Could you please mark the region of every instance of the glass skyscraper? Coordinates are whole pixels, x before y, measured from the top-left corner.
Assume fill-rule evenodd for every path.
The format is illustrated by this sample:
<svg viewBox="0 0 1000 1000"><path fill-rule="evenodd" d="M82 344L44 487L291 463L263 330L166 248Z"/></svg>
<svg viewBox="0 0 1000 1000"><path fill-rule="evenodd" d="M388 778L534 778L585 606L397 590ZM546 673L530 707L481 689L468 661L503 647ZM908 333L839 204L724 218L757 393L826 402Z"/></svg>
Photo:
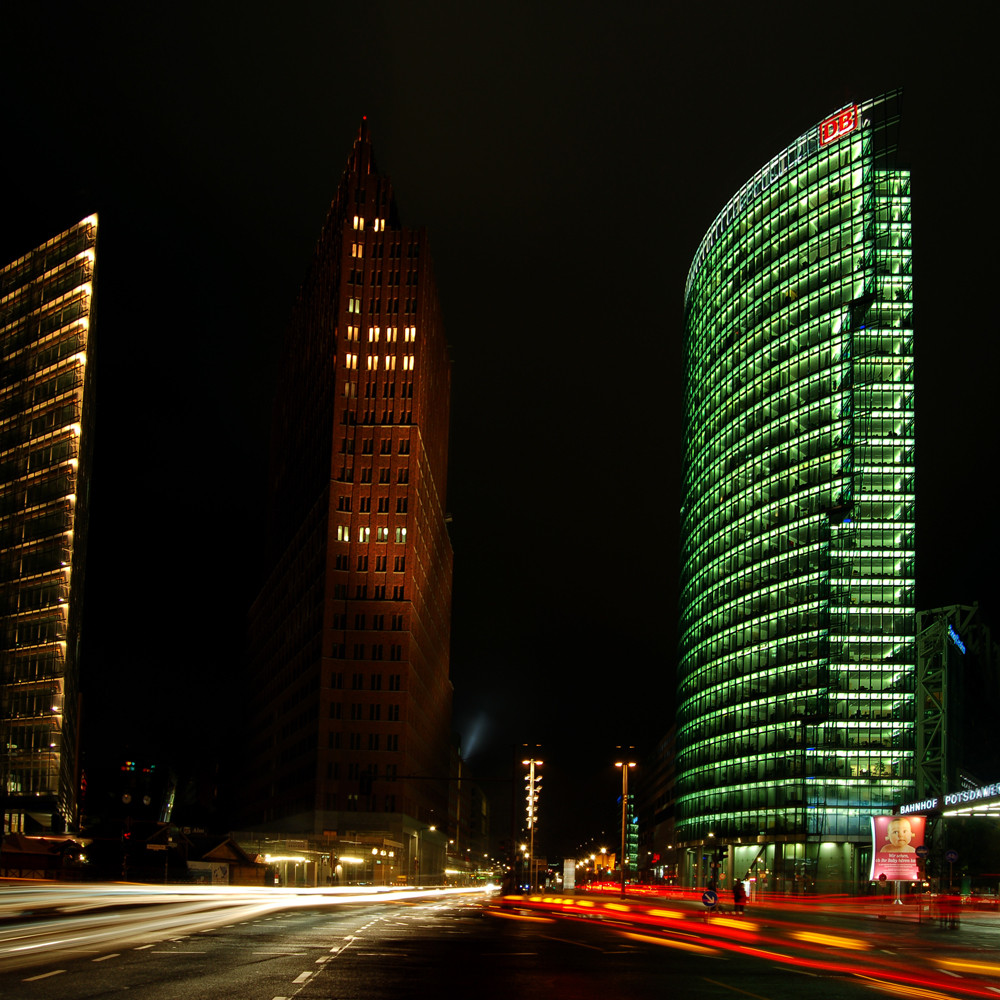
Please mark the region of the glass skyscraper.
<svg viewBox="0 0 1000 1000"><path fill-rule="evenodd" d="M77 689L93 414L93 302L97 222L93 215L0 269L0 615L0 789L4 832L61 832L77 822Z"/></svg>
<svg viewBox="0 0 1000 1000"><path fill-rule="evenodd" d="M914 645L914 424L910 177L895 165L900 94L894 93L840 110L811 128L757 171L733 196L704 237L689 271L685 292L685 405L681 621L679 672L677 840L688 847L688 879L755 877L759 889L828 889L864 877L870 817L906 800L913 780L915 650Z"/></svg>

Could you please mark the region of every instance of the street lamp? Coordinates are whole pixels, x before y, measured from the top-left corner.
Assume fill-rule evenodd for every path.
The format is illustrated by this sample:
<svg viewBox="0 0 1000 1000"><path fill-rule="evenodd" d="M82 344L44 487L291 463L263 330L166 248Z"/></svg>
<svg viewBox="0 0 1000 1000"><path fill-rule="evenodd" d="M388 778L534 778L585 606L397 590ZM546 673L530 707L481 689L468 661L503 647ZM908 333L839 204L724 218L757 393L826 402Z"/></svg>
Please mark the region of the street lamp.
<svg viewBox="0 0 1000 1000"><path fill-rule="evenodd" d="M414 868L414 885L418 884L420 873L420 834L423 832L436 832L436 825L430 825L426 827L417 828L415 835Z"/></svg>
<svg viewBox="0 0 1000 1000"><path fill-rule="evenodd" d="M541 788L541 774L536 772L536 768L540 768L544 762L540 760L532 758L523 760L522 764L528 767L526 790L526 804L527 824L529 832L529 890L534 892L534 840L535 826L537 822L537 805Z"/></svg>
<svg viewBox="0 0 1000 1000"><path fill-rule="evenodd" d="M626 889L627 857L628 790L628 769L635 767L637 763L627 760L623 760L615 763L615 766L622 769L622 807L621 830L621 895L624 899Z"/></svg>

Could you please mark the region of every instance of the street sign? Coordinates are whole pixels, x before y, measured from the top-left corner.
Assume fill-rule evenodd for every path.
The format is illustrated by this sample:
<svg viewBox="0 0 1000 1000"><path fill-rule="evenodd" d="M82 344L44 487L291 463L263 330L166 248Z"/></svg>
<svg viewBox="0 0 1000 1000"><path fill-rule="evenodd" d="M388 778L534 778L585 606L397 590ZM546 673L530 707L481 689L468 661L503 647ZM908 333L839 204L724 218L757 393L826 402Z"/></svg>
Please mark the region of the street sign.
<svg viewBox="0 0 1000 1000"><path fill-rule="evenodd" d="M955 849L950 849L945 852L945 859L949 862L954 862L958 860L958 853Z"/></svg>
<svg viewBox="0 0 1000 1000"><path fill-rule="evenodd" d="M709 908L714 908L718 902L718 894L713 890L706 890L702 896L702 900L705 906Z"/></svg>
<svg viewBox="0 0 1000 1000"><path fill-rule="evenodd" d="M929 853L929 848L925 845L920 845L915 848L916 853L920 858L926 857Z"/></svg>

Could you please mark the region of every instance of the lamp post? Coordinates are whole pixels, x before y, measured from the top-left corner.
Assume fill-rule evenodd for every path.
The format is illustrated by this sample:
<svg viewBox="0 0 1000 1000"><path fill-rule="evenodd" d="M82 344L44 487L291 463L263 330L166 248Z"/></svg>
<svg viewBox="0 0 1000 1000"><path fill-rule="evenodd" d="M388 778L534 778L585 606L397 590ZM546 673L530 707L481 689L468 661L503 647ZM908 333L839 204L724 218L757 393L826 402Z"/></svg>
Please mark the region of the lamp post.
<svg viewBox="0 0 1000 1000"><path fill-rule="evenodd" d="M536 774L536 768L542 767L543 761L533 758L522 760L522 764L528 767L526 790L526 804L527 824L529 832L529 890L534 892L534 836L537 819L537 806L541 785L541 773Z"/></svg>
<svg viewBox="0 0 1000 1000"><path fill-rule="evenodd" d="M622 769L622 808L621 831L621 895L623 899L626 891L626 878L628 857L627 852L628 797L628 769L635 767L637 763L626 760L622 760L614 764Z"/></svg>
<svg viewBox="0 0 1000 1000"><path fill-rule="evenodd" d="M414 871L414 885L417 885L420 877L420 834L423 832L436 832L436 825L429 825L431 826L418 828L415 834Z"/></svg>

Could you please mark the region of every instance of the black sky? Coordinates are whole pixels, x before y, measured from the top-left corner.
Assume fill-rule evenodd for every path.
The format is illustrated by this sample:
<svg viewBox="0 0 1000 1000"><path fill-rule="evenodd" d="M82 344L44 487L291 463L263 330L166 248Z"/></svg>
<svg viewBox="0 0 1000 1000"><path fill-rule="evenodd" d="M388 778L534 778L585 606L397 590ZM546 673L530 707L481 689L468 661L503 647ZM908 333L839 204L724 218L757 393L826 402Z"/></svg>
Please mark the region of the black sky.
<svg viewBox="0 0 1000 1000"><path fill-rule="evenodd" d="M454 365L449 507L455 556L452 668L457 726L471 764L486 774L507 774L513 745L538 741L552 764L545 794L567 837L588 837L617 780L611 764L617 742L648 747L671 723L677 580L682 296L687 267L703 233L736 188L778 150L841 104L904 87L903 155L913 171L917 369L919 606L978 601L998 627L996 575L997 360L992 235L996 89L989 32L977 6L923 15L914 5L842 4L809 14L801 4L420 4L287 4L266 13L227 3L195 8L100 3L72 7L42 3L3 13L0 259L6 262L96 209L101 220L98 272L99 406L84 686L92 745L195 758L227 734L239 673L245 608L255 592L271 379L285 323L362 115L368 115L380 169L392 176L404 223L428 227Z"/></svg>

